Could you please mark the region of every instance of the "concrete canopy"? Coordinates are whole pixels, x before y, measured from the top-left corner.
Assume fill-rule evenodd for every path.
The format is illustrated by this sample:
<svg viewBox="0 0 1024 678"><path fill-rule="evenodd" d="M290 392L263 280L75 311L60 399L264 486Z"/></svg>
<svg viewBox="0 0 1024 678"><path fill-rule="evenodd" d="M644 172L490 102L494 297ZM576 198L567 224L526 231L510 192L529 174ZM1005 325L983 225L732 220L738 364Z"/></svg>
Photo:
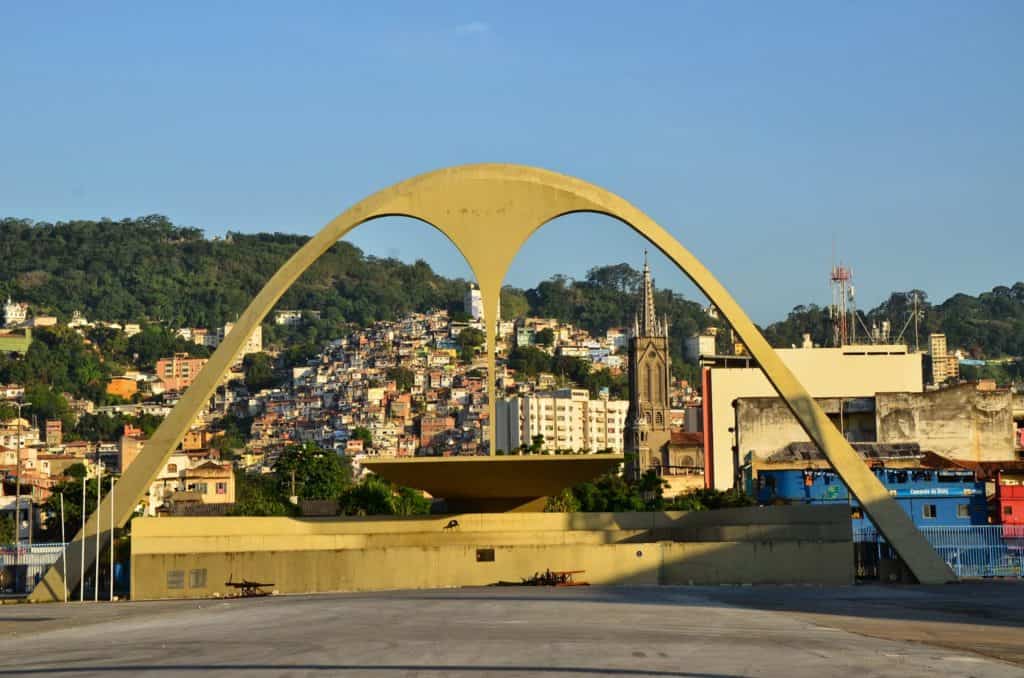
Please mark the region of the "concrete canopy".
<svg viewBox="0 0 1024 678"><path fill-rule="evenodd" d="M73 590L79 581L80 542L85 538L85 562L93 563L111 534L100 532L101 542L97 549L95 534L106 526L114 502L116 523L121 527L129 520L157 474L190 427L249 336L298 277L342 236L361 224L380 217L407 216L426 222L446 235L467 260L481 290L487 322L488 378L491 423L495 421L494 387L495 377L495 322L501 285L513 258L532 233L551 220L572 213L595 213L610 216L632 228L673 261L720 310L801 424L863 506L873 521L921 583L939 583L955 579L954 575L777 355L734 299L708 270L663 228L623 198L582 180L538 168L507 164L473 164L437 170L406 180L372 195L342 213L297 251L274 275L252 301L184 396L73 540L65 558L52 566L30 596L33 601L60 601L66 583ZM491 454L496 452L492 435Z"/></svg>
<svg viewBox="0 0 1024 678"><path fill-rule="evenodd" d="M519 510L542 510L545 499L565 489L615 469L625 458L620 454L587 454L583 455L545 455L431 458L427 457L380 459L364 462L365 466L382 477L400 485L425 490L433 496L446 498L449 512L485 512Z"/></svg>

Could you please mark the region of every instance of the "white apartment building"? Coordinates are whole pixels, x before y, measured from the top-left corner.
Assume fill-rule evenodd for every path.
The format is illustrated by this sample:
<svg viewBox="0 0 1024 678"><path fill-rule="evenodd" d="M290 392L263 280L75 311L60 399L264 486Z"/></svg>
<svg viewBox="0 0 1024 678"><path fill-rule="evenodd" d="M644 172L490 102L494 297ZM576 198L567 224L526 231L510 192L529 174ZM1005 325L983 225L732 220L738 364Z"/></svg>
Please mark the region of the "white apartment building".
<svg viewBox="0 0 1024 678"><path fill-rule="evenodd" d="M294 326L302 324L303 318L303 312L300 310L279 310L275 312L274 319L275 324L279 326Z"/></svg>
<svg viewBox="0 0 1024 678"><path fill-rule="evenodd" d="M714 333L708 332L701 332L688 337L686 341L686 358L693 363L697 363L702 356L712 356L716 354L716 338Z"/></svg>
<svg viewBox="0 0 1024 678"><path fill-rule="evenodd" d="M13 452L19 445L19 437L21 449L41 444L38 430L29 420L22 418L19 425L19 419L15 418L0 424L0 446L12 450L11 455L13 459Z"/></svg>
<svg viewBox="0 0 1024 678"><path fill-rule="evenodd" d="M239 352L237 358L240 359L247 355L262 352L263 348L262 341L262 325L257 325L253 332L246 341ZM222 341L230 333L235 324L228 321L223 328L220 334L219 340Z"/></svg>
<svg viewBox="0 0 1024 678"><path fill-rule="evenodd" d="M474 320L483 320L484 308L481 290L476 285L471 284L465 295L464 302L464 311Z"/></svg>
<svg viewBox="0 0 1024 678"><path fill-rule="evenodd" d="M512 452L522 445L530 445L534 435L544 435L544 449L548 451L565 450L595 452L605 450L621 453L624 447L624 432L628 407L628 400L591 399L586 389L563 389L553 392L543 392L496 402L496 449Z"/></svg>

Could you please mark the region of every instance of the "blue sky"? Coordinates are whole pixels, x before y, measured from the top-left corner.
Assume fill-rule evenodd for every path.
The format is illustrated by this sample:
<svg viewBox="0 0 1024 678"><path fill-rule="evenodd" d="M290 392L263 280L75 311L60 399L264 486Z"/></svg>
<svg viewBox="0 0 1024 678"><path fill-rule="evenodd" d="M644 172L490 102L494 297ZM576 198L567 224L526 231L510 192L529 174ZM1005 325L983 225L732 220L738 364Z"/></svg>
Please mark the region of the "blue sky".
<svg viewBox="0 0 1024 678"><path fill-rule="evenodd" d="M796 303L828 302L827 275L833 244L854 270L861 305L874 305L892 290L919 286L936 299L1024 279L1020 264L1024 216L1024 2L597 2L338 3L334 2L0 3L0 215L46 220L162 214L209 232L275 230L311 234L353 202L396 181L442 166L487 160L531 164L579 176L612 190L646 211L703 260L760 323L782 316ZM525 287L558 272L580 277L593 265L641 260L643 243L623 227L598 217L576 217L551 224L536 236L513 267L508 282ZM351 239L372 254L425 259L443 274L468 274L455 249L426 227L397 222L359 229ZM659 284L694 293L670 263L652 261Z"/></svg>

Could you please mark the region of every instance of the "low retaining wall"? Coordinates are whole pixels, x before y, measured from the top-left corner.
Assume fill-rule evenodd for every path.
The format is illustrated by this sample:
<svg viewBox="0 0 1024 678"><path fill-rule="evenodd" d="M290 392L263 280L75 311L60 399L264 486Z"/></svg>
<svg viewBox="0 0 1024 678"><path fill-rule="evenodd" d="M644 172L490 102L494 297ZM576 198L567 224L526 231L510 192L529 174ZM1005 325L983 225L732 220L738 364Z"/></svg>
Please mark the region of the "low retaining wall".
<svg viewBox="0 0 1024 678"><path fill-rule="evenodd" d="M139 599L203 597L235 593L225 582L243 579L268 583L280 593L299 593L476 586L517 581L545 570L586 570L580 579L598 585L848 583L854 581L849 511L843 506L781 506L688 513L526 514L471 514L445 517L346 519L235 518L137 518L132 525L132 598Z"/></svg>

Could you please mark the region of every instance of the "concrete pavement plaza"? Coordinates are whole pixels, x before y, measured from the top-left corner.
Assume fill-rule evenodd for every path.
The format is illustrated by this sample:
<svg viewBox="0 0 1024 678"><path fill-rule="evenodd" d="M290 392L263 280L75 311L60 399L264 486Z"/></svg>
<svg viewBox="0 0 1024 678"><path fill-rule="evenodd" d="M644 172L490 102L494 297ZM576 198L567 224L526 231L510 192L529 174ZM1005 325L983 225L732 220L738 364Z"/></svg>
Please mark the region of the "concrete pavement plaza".
<svg viewBox="0 0 1024 678"><path fill-rule="evenodd" d="M931 587L587 587L565 588L508 587L295 596L240 599L85 604L7 605L0 607L0 676L208 675L281 676L330 675L409 676L901 676L1024 676L1024 584L990 582Z"/></svg>

